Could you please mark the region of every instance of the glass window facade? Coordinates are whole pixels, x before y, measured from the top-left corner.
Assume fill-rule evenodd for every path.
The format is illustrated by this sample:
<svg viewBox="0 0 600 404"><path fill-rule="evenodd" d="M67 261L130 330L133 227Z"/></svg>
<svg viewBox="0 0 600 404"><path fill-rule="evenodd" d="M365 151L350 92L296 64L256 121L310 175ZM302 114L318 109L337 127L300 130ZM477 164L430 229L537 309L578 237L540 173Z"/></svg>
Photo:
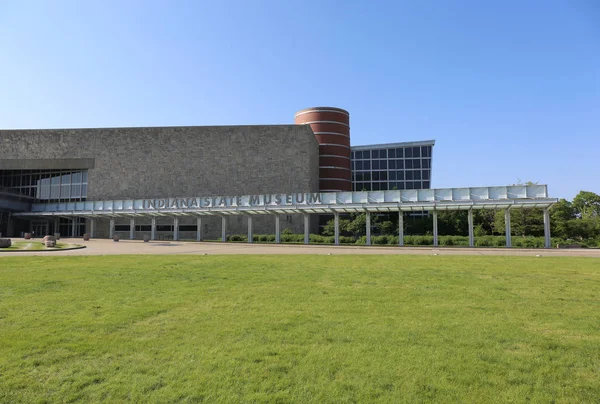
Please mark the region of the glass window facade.
<svg viewBox="0 0 600 404"><path fill-rule="evenodd" d="M351 154L352 166L352 179L353 191L420 189L431 189L431 171L432 145L427 146L393 147L379 147L375 146L370 150L352 150Z"/></svg>
<svg viewBox="0 0 600 404"><path fill-rule="evenodd" d="M86 200L87 196L88 182L88 174L87 170L82 171L66 170L0 170L0 187L9 189L16 192L42 202L69 202Z"/></svg>

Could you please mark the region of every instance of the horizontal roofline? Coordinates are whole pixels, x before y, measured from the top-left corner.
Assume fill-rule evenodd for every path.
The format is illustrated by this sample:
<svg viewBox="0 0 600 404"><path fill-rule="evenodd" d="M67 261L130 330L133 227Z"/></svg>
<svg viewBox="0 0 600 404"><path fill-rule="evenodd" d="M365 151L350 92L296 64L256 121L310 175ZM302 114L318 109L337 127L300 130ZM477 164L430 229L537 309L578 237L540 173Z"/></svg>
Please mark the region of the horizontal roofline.
<svg viewBox="0 0 600 404"><path fill-rule="evenodd" d="M50 131L73 130L97 130L106 129L110 130L117 129L161 129L184 128L243 128L266 127L300 127L305 125L293 124L279 124L235 125L198 125L176 126L136 126L94 127L50 128L22 128L0 129L0 133L4 132L33 131Z"/></svg>
<svg viewBox="0 0 600 404"><path fill-rule="evenodd" d="M435 146L435 140L425 140L423 141L416 141L393 143L375 144L369 145L365 145L351 146L351 150L362 150L381 149L399 147L425 146Z"/></svg>

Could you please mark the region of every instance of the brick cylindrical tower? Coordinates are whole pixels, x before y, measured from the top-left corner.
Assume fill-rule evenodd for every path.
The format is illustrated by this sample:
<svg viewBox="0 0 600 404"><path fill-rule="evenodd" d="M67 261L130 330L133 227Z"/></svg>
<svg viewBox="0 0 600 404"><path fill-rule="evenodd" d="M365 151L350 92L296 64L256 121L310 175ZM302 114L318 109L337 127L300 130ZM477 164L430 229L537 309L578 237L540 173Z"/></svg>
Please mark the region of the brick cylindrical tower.
<svg viewBox="0 0 600 404"><path fill-rule="evenodd" d="M301 110L295 114L295 124L309 124L313 131L320 146L319 167L319 173L320 191L326 192L333 191L352 191L351 174L351 160L349 114L346 110L332 107L315 107Z"/></svg>

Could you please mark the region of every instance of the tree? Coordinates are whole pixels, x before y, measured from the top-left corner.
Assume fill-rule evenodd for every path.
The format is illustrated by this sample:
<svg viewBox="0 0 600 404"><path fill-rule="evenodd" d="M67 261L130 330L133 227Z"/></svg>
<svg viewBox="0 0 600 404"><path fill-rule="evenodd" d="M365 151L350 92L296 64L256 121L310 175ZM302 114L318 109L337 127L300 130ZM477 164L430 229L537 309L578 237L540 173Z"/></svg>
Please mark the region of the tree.
<svg viewBox="0 0 600 404"><path fill-rule="evenodd" d="M580 191L575 197L572 204L577 213L579 217L584 218L596 218L600 217L600 195L587 191Z"/></svg>
<svg viewBox="0 0 600 404"><path fill-rule="evenodd" d="M366 234L366 213L361 213L359 214L351 214L346 218L339 220L339 229L341 235L352 236L356 238L360 237ZM327 222L323 229L323 235L331 236L335 234L335 223L333 218ZM373 227L377 226L377 217L372 214L371 217L371 224Z"/></svg>
<svg viewBox="0 0 600 404"><path fill-rule="evenodd" d="M474 227L478 229L478 236L487 235L491 235L495 233L499 233L504 227L503 223L499 230L496 227L495 218L496 214L495 210L482 209L474 210Z"/></svg>
<svg viewBox="0 0 600 404"><path fill-rule="evenodd" d="M577 218L576 211L572 203L564 199L560 199L550 210L551 222L551 232L553 236L564 238L571 238L572 236L569 225L571 221Z"/></svg>
<svg viewBox="0 0 600 404"><path fill-rule="evenodd" d="M543 211L539 208L527 208L523 209L514 209L510 210L511 220L511 233L515 235L524 236L543 236L544 232L543 217ZM504 210L497 210L495 216L495 227L500 234L505 234L505 217Z"/></svg>

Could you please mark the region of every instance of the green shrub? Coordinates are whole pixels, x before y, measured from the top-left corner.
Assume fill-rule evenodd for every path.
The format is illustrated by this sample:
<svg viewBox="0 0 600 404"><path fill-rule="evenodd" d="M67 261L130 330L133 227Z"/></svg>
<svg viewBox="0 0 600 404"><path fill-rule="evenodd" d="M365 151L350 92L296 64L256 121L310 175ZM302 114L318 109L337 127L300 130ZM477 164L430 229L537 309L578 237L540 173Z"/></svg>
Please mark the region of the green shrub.
<svg viewBox="0 0 600 404"><path fill-rule="evenodd" d="M455 245L454 241L451 237L445 236L447 237L440 237L439 240L439 244L445 246L453 246Z"/></svg>
<svg viewBox="0 0 600 404"><path fill-rule="evenodd" d="M355 244L362 245L366 245L366 236L362 236L358 238L357 239L356 241Z"/></svg>
<svg viewBox="0 0 600 404"><path fill-rule="evenodd" d="M494 246L495 238L494 236L482 236L480 237L476 237L475 240L475 246L480 247L490 247Z"/></svg>
<svg viewBox="0 0 600 404"><path fill-rule="evenodd" d="M281 239L282 242L287 243L303 243L304 241L304 235L302 234L282 234Z"/></svg>
<svg viewBox="0 0 600 404"><path fill-rule="evenodd" d="M379 245L383 245L387 244L388 240L388 236L384 235L380 235L382 236L378 236L372 237L372 244Z"/></svg>
<svg viewBox="0 0 600 404"><path fill-rule="evenodd" d="M339 238L340 244L351 244L355 243L355 238L350 236L340 236Z"/></svg>
<svg viewBox="0 0 600 404"><path fill-rule="evenodd" d="M414 245L423 246L428 246L433 245L433 236L415 236L414 239Z"/></svg>

